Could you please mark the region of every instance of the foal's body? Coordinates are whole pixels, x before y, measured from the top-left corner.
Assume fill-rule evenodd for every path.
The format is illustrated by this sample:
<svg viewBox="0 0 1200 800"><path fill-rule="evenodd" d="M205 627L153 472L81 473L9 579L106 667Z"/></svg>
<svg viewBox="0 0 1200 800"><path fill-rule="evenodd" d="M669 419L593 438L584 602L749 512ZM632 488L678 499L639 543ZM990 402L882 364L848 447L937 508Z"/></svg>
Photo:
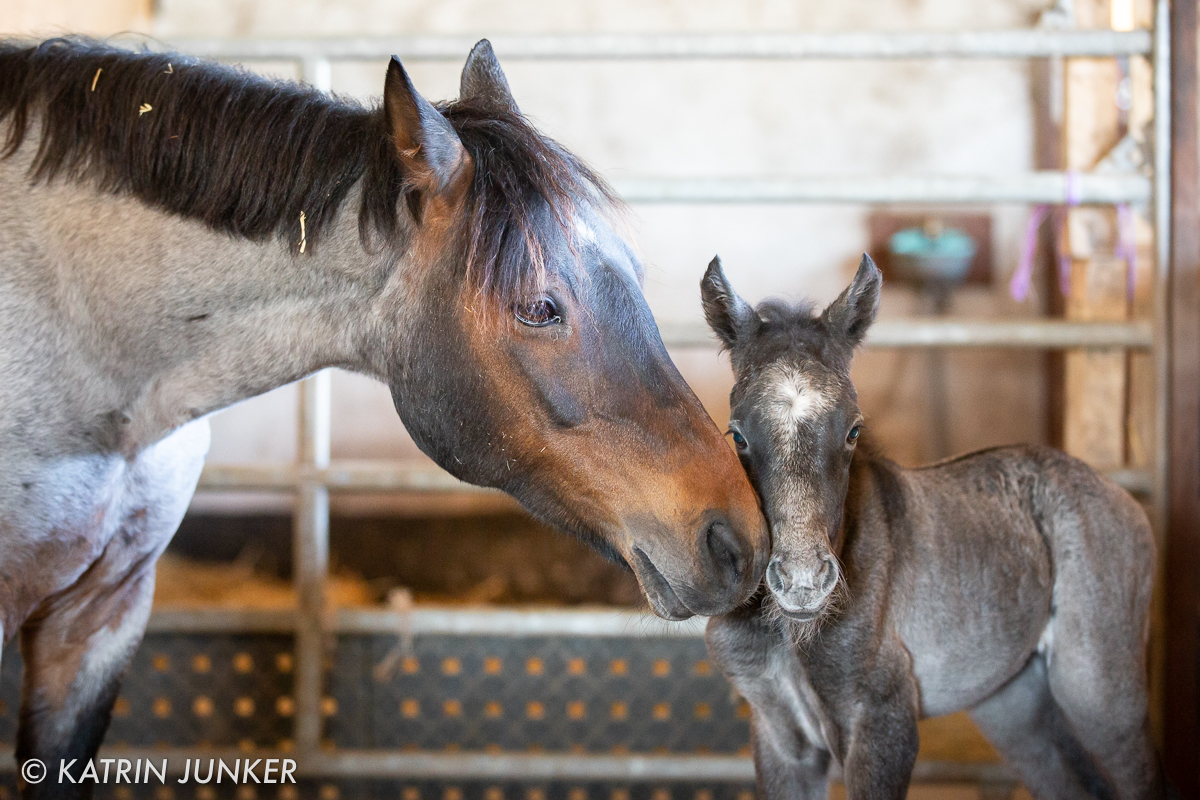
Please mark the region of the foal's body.
<svg viewBox="0 0 1200 800"><path fill-rule="evenodd" d="M764 793L770 798L824 798L830 759L843 765L850 798L904 797L918 749L917 719L967 709L987 737L1014 766L1036 798L1100 797L1098 775L1106 775L1121 797L1141 797L1153 783L1155 761L1146 736L1145 646L1152 580L1153 542L1145 516L1129 495L1076 460L1048 448L1018 447L984 451L913 471L859 452L851 469L840 552L847 596L842 607L813 634L768 608L768 598L712 622L708 637L711 651L753 706L755 759ZM1102 771L1085 762L1089 753Z"/></svg>
<svg viewBox="0 0 1200 800"><path fill-rule="evenodd" d="M744 465L761 494L774 537L765 590L750 605L709 622L709 650L752 706L755 757L759 784L766 798L824 798L830 762L841 764L851 800L904 798L918 750L917 719L966 709L1035 795L1043 800L1091 797L1148 798L1161 792L1156 758L1147 734L1146 653L1155 546L1145 513L1128 494L1076 459L1045 447L995 448L918 469L905 469L862 449L862 420L848 366L879 305L880 275L865 256L854 283L825 311L767 303L754 310L735 295L715 260L702 285L708 321L730 349L736 380L732 395L730 428Z"/></svg>

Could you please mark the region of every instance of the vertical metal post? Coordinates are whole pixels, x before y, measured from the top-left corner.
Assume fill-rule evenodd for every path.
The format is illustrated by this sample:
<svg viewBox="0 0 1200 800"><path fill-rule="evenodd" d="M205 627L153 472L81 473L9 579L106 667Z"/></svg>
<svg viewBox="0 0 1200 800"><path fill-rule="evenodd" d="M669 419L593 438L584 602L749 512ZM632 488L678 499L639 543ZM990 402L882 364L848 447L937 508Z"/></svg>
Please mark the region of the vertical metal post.
<svg viewBox="0 0 1200 800"><path fill-rule="evenodd" d="M324 638L324 586L328 563L329 503L327 486L315 479L304 481L298 494L293 523L293 579L299 606L295 637L294 680L295 710L294 733L297 752L302 755L310 753L319 747L322 729L322 717ZM299 460L301 468L320 469L328 466L330 451L330 371L324 370L300 383Z"/></svg>
<svg viewBox="0 0 1200 800"><path fill-rule="evenodd" d="M331 90L332 79L331 70L331 63L328 58L318 57L306 57L302 63L302 81L321 91L326 92Z"/></svg>
<svg viewBox="0 0 1200 800"><path fill-rule="evenodd" d="M293 581L299 603L294 645L294 691L295 701L294 734L296 752L302 757L315 752L320 746L323 723L322 719L325 602L324 589L328 566L329 534L329 499L327 486L310 474L299 489L293 522ZM328 467L331 441L330 370L322 370L300 383L298 446L298 459L301 470L310 472ZM330 89L331 71L328 59L314 58L303 61L303 80L324 92Z"/></svg>
<svg viewBox="0 0 1200 800"><path fill-rule="evenodd" d="M1154 292L1154 350L1156 385L1156 407L1153 506L1154 522L1162 549L1169 502L1169 390L1170 382L1169 321L1169 273L1171 250L1171 176L1170 18L1168 0L1157 0L1155 11L1153 64L1154 86L1154 219L1156 270Z"/></svg>
<svg viewBox="0 0 1200 800"><path fill-rule="evenodd" d="M1153 150L1154 160L1153 213L1155 244L1153 351L1156 393L1151 518L1157 544L1157 587L1153 602L1150 653L1151 729L1161 748L1165 725L1167 643L1165 570L1170 502L1170 389L1171 377L1169 280L1171 251L1171 98L1170 19L1168 0L1155 0L1152 62L1154 86Z"/></svg>

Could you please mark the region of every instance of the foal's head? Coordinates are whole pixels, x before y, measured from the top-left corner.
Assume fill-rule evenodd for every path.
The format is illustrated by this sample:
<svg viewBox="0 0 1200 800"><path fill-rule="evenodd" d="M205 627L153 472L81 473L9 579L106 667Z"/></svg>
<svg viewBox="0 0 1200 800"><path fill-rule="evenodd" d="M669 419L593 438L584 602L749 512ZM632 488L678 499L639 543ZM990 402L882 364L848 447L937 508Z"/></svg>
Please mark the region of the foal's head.
<svg viewBox="0 0 1200 800"><path fill-rule="evenodd" d="M668 619L725 612L745 599L759 583L769 554L769 539L753 490L719 431L670 361L641 290L643 268L629 245L610 225L605 210L614 201L604 182L573 156L532 128L519 112L487 42L477 46L463 71L460 100L434 107L417 94L397 60L389 70L383 105L406 183L404 193L411 216L410 273L419 276L395 306L405 317L402 348L391 357L391 384L396 406L419 447L463 480L508 491L538 516L579 535L632 567L656 612Z"/></svg>
<svg viewBox="0 0 1200 800"><path fill-rule="evenodd" d="M804 304L794 307L771 301L753 309L732 290L717 258L710 263L701 285L706 320L730 352L736 382L731 395L730 431L745 469L760 494L773 536L773 550L766 573L767 585L785 615L801 622L815 623L829 607L840 579L838 538L849 479L849 470L863 424L849 370L852 356L874 318L880 300L881 274L865 254L851 285L821 313Z"/></svg>

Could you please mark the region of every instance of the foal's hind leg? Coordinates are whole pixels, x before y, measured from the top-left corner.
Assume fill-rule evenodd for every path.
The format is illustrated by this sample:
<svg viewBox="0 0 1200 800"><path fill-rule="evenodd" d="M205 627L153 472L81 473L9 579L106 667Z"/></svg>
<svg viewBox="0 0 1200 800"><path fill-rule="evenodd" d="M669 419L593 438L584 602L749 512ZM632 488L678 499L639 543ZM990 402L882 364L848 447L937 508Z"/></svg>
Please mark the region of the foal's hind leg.
<svg viewBox="0 0 1200 800"><path fill-rule="evenodd" d="M1153 564L1153 539L1145 517L1129 496L1112 488L1113 502L1093 514L1091 507L1079 510L1079 542L1059 553L1055 591L1057 606L1050 628L1052 639L1047 656L1049 689L1075 733L1121 800L1160 797L1163 790L1157 757L1149 736L1145 646L1147 640Z"/></svg>
<svg viewBox="0 0 1200 800"><path fill-rule="evenodd" d="M1039 800L1109 797L1111 793L1092 765L1083 747L1074 737L1066 720L1050 692L1045 664L1041 656L1034 656L1020 673L999 690L970 711L970 715L991 743L1017 771L1028 790Z"/></svg>
<svg viewBox="0 0 1200 800"><path fill-rule="evenodd" d="M1112 785L1115 797L1127 800L1161 797L1162 793L1157 757L1149 736L1148 707L1144 654L1141 648L1120 642L1107 642L1096 628L1112 623L1110 615L1088 613L1087 630L1079 630L1079 620L1064 619L1061 606L1055 624L1055 638L1049 668L1049 688L1075 734ZM1129 632L1136 640L1137 632Z"/></svg>

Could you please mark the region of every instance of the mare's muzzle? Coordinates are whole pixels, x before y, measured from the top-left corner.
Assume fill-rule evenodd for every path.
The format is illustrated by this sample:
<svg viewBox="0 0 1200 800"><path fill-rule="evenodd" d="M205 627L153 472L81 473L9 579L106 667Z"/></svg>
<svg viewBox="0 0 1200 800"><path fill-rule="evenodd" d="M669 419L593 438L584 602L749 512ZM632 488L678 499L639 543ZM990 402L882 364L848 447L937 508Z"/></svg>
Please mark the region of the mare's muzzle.
<svg viewBox="0 0 1200 800"><path fill-rule="evenodd" d="M693 560L681 561L666 548L633 546L630 564L656 613L667 619L684 619L695 614L714 615L725 613L745 600L760 584L769 547L765 526L752 527L740 533L728 515L721 511L710 510L705 514L696 536Z"/></svg>

